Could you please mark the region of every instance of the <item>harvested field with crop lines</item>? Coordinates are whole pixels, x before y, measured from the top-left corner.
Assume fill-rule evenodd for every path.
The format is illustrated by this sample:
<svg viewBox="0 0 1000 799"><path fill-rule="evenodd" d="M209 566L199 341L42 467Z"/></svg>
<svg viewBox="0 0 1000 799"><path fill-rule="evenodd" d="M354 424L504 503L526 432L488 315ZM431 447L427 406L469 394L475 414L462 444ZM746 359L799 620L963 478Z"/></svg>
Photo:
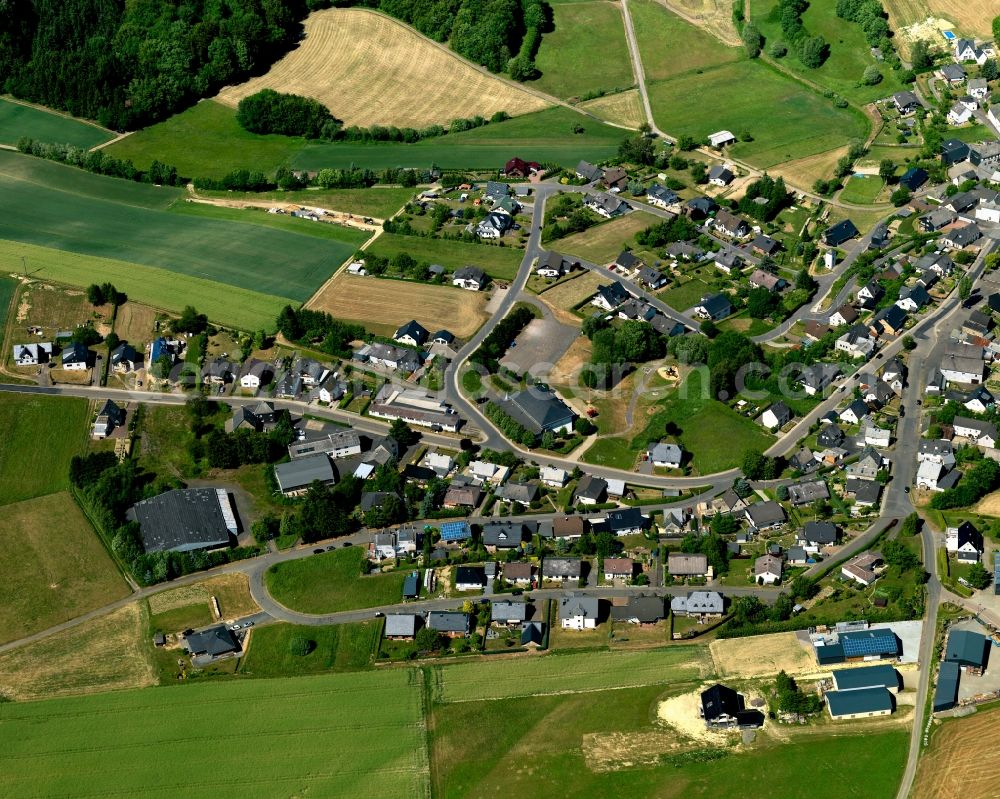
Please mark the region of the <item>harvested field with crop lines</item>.
<svg viewBox="0 0 1000 799"><path fill-rule="evenodd" d="M969 752L987 752L988 742L994 738L1000 718L1000 709L994 708L962 719L949 720L940 728L934 731L931 744L920 760L912 794L915 799L991 799L997 796L997 786L1000 781L1000 760L994 756L974 757L974 765L969 762Z"/></svg>
<svg viewBox="0 0 1000 799"><path fill-rule="evenodd" d="M462 59L398 21L371 11L359 9L328 9L312 14L305 23L305 37L301 45L272 67L267 74L237 86L225 88L218 96L220 102L235 107L242 98L266 88L312 97L325 104L334 116L350 126L389 125L420 128L432 124L446 124L453 119L481 115L488 118L498 110L514 115L545 109L550 103L505 81L475 69Z"/></svg>
<svg viewBox="0 0 1000 799"><path fill-rule="evenodd" d="M633 89L605 96L580 104L580 107L611 123L638 129L640 125L646 121L638 91Z"/></svg>
<svg viewBox="0 0 1000 799"><path fill-rule="evenodd" d="M677 646L664 649L637 651L589 652L567 655L487 660L434 669L432 693L435 700L443 702L461 702L574 692L585 692L695 680L705 673L707 666L707 650L698 646Z"/></svg>
<svg viewBox="0 0 1000 799"><path fill-rule="evenodd" d="M149 658L140 606L133 603L105 615L34 642L0 654L0 695L19 701L138 688L154 685L158 682ZM4 775L0 773L0 794L5 796L37 795L14 790L4 782ZM5 717L0 712L0 729L5 725ZM112 701L106 694L97 704Z"/></svg>
<svg viewBox="0 0 1000 799"><path fill-rule="evenodd" d="M324 287L308 304L311 309L324 310L341 319L356 321L374 331L391 335L399 326L414 318L432 332L444 326L460 338L470 337L488 318L484 311L486 300L484 293L468 291L458 288L407 281L357 276L341 273Z"/></svg>
<svg viewBox="0 0 1000 799"><path fill-rule="evenodd" d="M210 797L214 799L249 799L280 796L365 797L429 797L429 775L422 715L422 688L419 671L393 670L384 672L282 679L217 682L0 706L0 725L5 731L4 769L0 775L0 791L3 795L44 797L81 796Z"/></svg>

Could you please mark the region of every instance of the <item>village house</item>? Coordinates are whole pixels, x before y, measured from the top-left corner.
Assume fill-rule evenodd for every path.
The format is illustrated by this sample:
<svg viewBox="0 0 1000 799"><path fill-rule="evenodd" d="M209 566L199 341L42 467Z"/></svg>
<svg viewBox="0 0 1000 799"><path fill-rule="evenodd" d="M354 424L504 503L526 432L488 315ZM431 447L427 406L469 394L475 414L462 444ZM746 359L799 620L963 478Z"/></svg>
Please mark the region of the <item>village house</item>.
<svg viewBox="0 0 1000 799"><path fill-rule="evenodd" d="M841 573L843 577L854 581L866 587L871 585L879 577L884 566L884 560L880 551L866 551L852 558L841 567Z"/></svg>
<svg viewBox="0 0 1000 799"><path fill-rule="evenodd" d="M782 576L783 562L781 558L770 554L766 554L755 559L754 568L754 581L760 585L772 585L780 581Z"/></svg>
<svg viewBox="0 0 1000 799"><path fill-rule="evenodd" d="M582 562L580 558L564 557L547 557L542 560L541 577L543 581L565 582L579 580L582 575Z"/></svg>
<svg viewBox="0 0 1000 799"><path fill-rule="evenodd" d="M747 222L740 217L725 209L722 209L716 214L713 225L717 231L727 236L734 238L743 238L750 234L750 228Z"/></svg>
<svg viewBox="0 0 1000 799"><path fill-rule="evenodd" d="M761 421L764 426L770 430L780 429L794 417L791 410L782 400L774 403L765 410L761 417Z"/></svg>
<svg viewBox="0 0 1000 799"><path fill-rule="evenodd" d="M708 564L707 557L703 554L685 554L672 552L668 554L667 571L672 578L703 577L710 578L712 573L711 569Z"/></svg>
<svg viewBox="0 0 1000 799"><path fill-rule="evenodd" d="M749 283L752 288L763 288L773 292L782 290L787 284L785 279L759 268L749 276Z"/></svg>
<svg viewBox="0 0 1000 799"><path fill-rule="evenodd" d="M995 448L999 439L995 425L991 422L987 422L961 416L955 416L953 422L954 438L964 439L980 447Z"/></svg>
<svg viewBox="0 0 1000 799"><path fill-rule="evenodd" d="M600 602L598 598L575 593L559 598L559 618L562 629L581 631L587 629L594 629L599 622Z"/></svg>
<svg viewBox="0 0 1000 799"><path fill-rule="evenodd" d="M422 346L428 339L429 333L424 327L414 320L410 320L395 331L393 338L395 341L412 346Z"/></svg>
<svg viewBox="0 0 1000 799"><path fill-rule="evenodd" d="M599 193L594 195L585 195L583 205L598 214L598 215L607 219L618 217L632 210L631 206L619 197L615 195L604 193Z"/></svg>
<svg viewBox="0 0 1000 799"><path fill-rule="evenodd" d="M970 522L966 520L956 527L948 527L946 533L946 548L947 552L955 554L957 560L965 563L979 562L984 550L984 541L982 533Z"/></svg>
<svg viewBox="0 0 1000 799"><path fill-rule="evenodd" d="M457 287L474 291L479 291L486 285L488 279L484 271L478 267L470 266L466 266L455 271L452 276L452 284Z"/></svg>
<svg viewBox="0 0 1000 799"><path fill-rule="evenodd" d="M674 596L671 601L671 611L674 615L683 616L709 618L721 617L724 612L724 598L721 593L714 591L693 591L684 596Z"/></svg>

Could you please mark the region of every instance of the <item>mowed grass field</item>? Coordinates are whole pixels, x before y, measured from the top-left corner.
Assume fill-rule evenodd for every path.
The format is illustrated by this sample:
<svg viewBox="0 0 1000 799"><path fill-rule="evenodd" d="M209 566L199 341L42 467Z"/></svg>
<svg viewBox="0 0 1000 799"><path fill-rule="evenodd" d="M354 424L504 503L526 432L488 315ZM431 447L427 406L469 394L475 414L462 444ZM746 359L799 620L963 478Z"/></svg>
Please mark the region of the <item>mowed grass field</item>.
<svg viewBox="0 0 1000 799"><path fill-rule="evenodd" d="M228 220L186 217L150 207L147 201L148 187L86 173L64 165L4 151L0 153L0 237L87 255L128 261L294 300L305 300L355 250L354 245L257 225L236 225ZM107 197L107 191L125 192L113 201ZM139 188L135 204L127 190Z"/></svg>
<svg viewBox="0 0 1000 799"><path fill-rule="evenodd" d="M131 300L179 314L186 305L194 305L214 322L246 330L273 329L278 312L290 301L286 298L264 294L252 290L223 285L218 282L124 261L86 255L0 239L0 273L21 272L23 257L33 278L81 287L109 281L128 295Z"/></svg>
<svg viewBox="0 0 1000 799"><path fill-rule="evenodd" d="M884 181L877 175L871 176L852 176L847 182L839 197L842 202L857 204L872 204L878 199L885 185Z"/></svg>
<svg viewBox="0 0 1000 799"><path fill-rule="evenodd" d="M69 489L69 464L72 456L84 452L86 445L87 427L90 421L88 402L80 398L35 396L27 394L5 394L0 405L0 429L5 430L0 440L0 506Z"/></svg>
<svg viewBox="0 0 1000 799"><path fill-rule="evenodd" d="M421 714L421 688L416 671L395 670L373 674L330 675L274 680L244 680L216 682L0 706L0 726L5 730L5 767L0 775L0 792L7 796L55 797L80 794L82 785L91 796L201 797L218 799L290 796L357 797L429 797L428 766Z"/></svg>
<svg viewBox="0 0 1000 799"><path fill-rule="evenodd" d="M887 96L904 88L894 71L884 64L878 64L872 55L859 25L840 18L836 14L837 0L812 0L802 15L803 24L810 35L822 35L830 45L829 57L818 69L810 69L802 65L794 55L789 54L781 60L783 66L806 79L834 91L852 101L863 104ZM783 40L777 0L750 0L748 16L755 21L768 42ZM866 66L878 65L884 78L879 84L872 86L859 85Z"/></svg>
<svg viewBox="0 0 1000 799"><path fill-rule="evenodd" d="M547 245L556 250L574 255L596 264L608 264L618 256L626 244L634 245L634 237L636 233L660 221L658 217L642 211L636 211L600 224L581 232L559 239L554 240Z"/></svg>
<svg viewBox="0 0 1000 799"><path fill-rule="evenodd" d="M704 70L701 74L690 73L679 75L670 80L651 83L648 88L651 103L658 126L673 135L689 134L700 140L716 130L729 129L738 136L745 130L755 139L750 142L739 142L731 147L732 155L760 167L768 167L823 152L843 145L853 138L865 138L869 125L860 112L835 108L830 101L761 63L744 60ZM707 98L705 102L692 102L693 97Z"/></svg>
<svg viewBox="0 0 1000 799"><path fill-rule="evenodd" d="M682 19L655 0L633 0L629 5L646 79L650 81L662 80L683 73L737 60L742 56L739 48L727 47L712 35Z"/></svg>
<svg viewBox="0 0 1000 799"><path fill-rule="evenodd" d="M15 145L20 137L27 136L40 141L69 144L88 149L112 139L114 134L104 128L44 109L5 99L0 99L0 144Z"/></svg>
<svg viewBox="0 0 1000 799"><path fill-rule="evenodd" d="M930 746L920 759L912 793L913 799L993 799L997 794L997 785L1000 778L1000 762L994 757L978 758L974 768L961 764L962 754L979 750L985 741L991 739L1000 721L1000 707L980 711L969 717L947 720L934 731Z"/></svg>
<svg viewBox="0 0 1000 799"><path fill-rule="evenodd" d="M499 169L515 152L523 158L572 166L582 158L597 162L614 156L625 132L563 107L552 108L477 129L411 143L308 142L300 138L275 135L260 136L246 132L236 122L234 110L214 100L205 100L155 125L135 133L106 148L111 155L132 160L139 168L147 168L154 158L174 166L187 177L220 177L235 169L253 167L271 175L281 164L307 170L360 167L378 170L400 167L429 168L432 164L444 169ZM575 126L582 126L583 133L574 132Z"/></svg>
<svg viewBox="0 0 1000 799"><path fill-rule="evenodd" d="M295 625L286 623L267 625L253 630L250 646L239 667L239 674L257 677L275 677L333 672L356 671L367 668L371 665L383 626L382 619L373 619L368 621L320 627ZM311 651L305 655L292 654L290 650L291 640L299 636L313 643Z"/></svg>
<svg viewBox="0 0 1000 799"><path fill-rule="evenodd" d="M363 166L374 169L393 167L429 167L433 164L443 169L499 169L513 155L543 163L553 162L565 166L573 166L581 159L597 162L614 157L627 132L604 124L564 107L557 107L473 130L409 144L397 143L369 144L339 143L310 143L297 150L291 161L295 168L313 170L329 167Z"/></svg>
<svg viewBox="0 0 1000 799"><path fill-rule="evenodd" d="M326 9L312 13L305 22L305 39L264 75L222 90L217 99L234 108L242 98L266 88L312 97L327 106L335 116L349 126L389 125L418 128L433 124L447 124L453 119L480 115L487 118L501 110L513 116L549 107L549 102L489 73L477 69L442 45L435 43L399 21L366 9Z"/></svg>
<svg viewBox="0 0 1000 799"><path fill-rule="evenodd" d="M0 643L16 639L44 629L126 596L130 590L95 532L67 491L48 495L3 506L0 515L0 544L7 555L0 560Z"/></svg>
<svg viewBox="0 0 1000 799"><path fill-rule="evenodd" d="M593 0L589 2L554 4L552 8L553 29L544 34L535 59L535 64L541 75L528 85L564 99L579 98L591 92L628 88L635 84L630 62L622 16L619 5L606 0Z"/></svg>
<svg viewBox="0 0 1000 799"><path fill-rule="evenodd" d="M281 165L288 165L294 153L304 146L305 139L278 135L258 135L247 132L237 124L233 109L214 100L206 99L164 121L135 132L105 149L112 156L130 160L141 169L146 169L154 159L174 166L186 177L221 177L234 169L251 168L271 174Z"/></svg>
<svg viewBox="0 0 1000 799"><path fill-rule="evenodd" d="M485 311L486 299L484 294L453 287L398 280L362 277L341 273L324 287L309 303L310 308L327 311L338 318L358 322L373 332L391 336L398 327L414 318L432 332L444 326L459 338L468 338L487 320Z"/></svg>
<svg viewBox="0 0 1000 799"><path fill-rule="evenodd" d="M289 608L303 613L320 614L346 610L396 604L402 600L402 587L407 572L403 569L382 574L362 576L361 569L365 554L361 547L350 547L291 561L280 562L269 568L265 575L266 586L273 599Z"/></svg>
<svg viewBox="0 0 1000 799"><path fill-rule="evenodd" d="M18 285L18 281L0 274L0 327L4 326L8 314L11 310L11 304Z"/></svg>
<svg viewBox="0 0 1000 799"><path fill-rule="evenodd" d="M368 249L378 254L390 257L399 253L406 252L416 259L442 265L450 272L467 265L479 266L494 280L514 280L523 257L523 251L515 248L442 239L427 238L394 234L381 234Z"/></svg>
<svg viewBox="0 0 1000 799"><path fill-rule="evenodd" d="M432 675L432 697L439 702L467 702L569 692L587 692L695 680L702 675L710 662L707 650L699 646L676 646L655 650L593 652L525 658L485 660L435 668Z"/></svg>
<svg viewBox="0 0 1000 799"><path fill-rule="evenodd" d="M634 799L685 799L689 797L733 797L766 796L770 799L862 799L891 799L895 794L905 761L908 736L906 729L861 731L860 723L849 730L791 730L781 742L767 736L766 728L750 747L706 748L650 722L664 693L662 685L631 689L439 705L434 708L431 729L432 782L436 796L446 799L471 799L484 796L527 796L549 799L569 797L630 797ZM850 763L855 779L845 779L843 763Z"/></svg>

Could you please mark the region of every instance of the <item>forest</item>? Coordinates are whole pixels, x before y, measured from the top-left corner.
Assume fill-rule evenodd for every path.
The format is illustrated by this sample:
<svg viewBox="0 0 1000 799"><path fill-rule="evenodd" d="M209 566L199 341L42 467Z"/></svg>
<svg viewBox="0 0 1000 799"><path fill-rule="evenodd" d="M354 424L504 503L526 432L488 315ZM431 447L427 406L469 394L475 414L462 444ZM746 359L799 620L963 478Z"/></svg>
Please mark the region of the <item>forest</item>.
<svg viewBox="0 0 1000 799"><path fill-rule="evenodd" d="M144 0L126 3L122 0L0 0L0 88L11 95L95 120L114 130L135 129L163 119L224 86L263 72L298 40L308 8L305 0Z"/></svg>

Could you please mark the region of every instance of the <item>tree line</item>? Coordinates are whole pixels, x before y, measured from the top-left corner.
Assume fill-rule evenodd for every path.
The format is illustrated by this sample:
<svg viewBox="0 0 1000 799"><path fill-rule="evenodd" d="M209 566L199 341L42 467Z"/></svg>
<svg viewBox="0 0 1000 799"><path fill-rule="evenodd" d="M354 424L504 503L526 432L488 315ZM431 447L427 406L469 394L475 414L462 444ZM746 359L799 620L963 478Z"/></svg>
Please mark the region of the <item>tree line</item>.
<svg viewBox="0 0 1000 799"><path fill-rule="evenodd" d="M134 129L158 121L227 86L264 71L298 39L307 7L305 0L150 0L142 2L94 2L90 0L20 0L4 4L4 23L0 38L0 87L14 96L95 120L114 130Z"/></svg>
<svg viewBox="0 0 1000 799"><path fill-rule="evenodd" d="M351 341L365 339L368 334L363 326L338 320L326 312L302 308L296 309L287 304L278 315L276 322L277 330L291 341L318 347L323 352L342 357L351 357Z"/></svg>
<svg viewBox="0 0 1000 799"><path fill-rule="evenodd" d="M499 361L517 336L535 317L532 308L521 306L516 308L499 322L468 359L472 362L481 365L491 373L496 372L499 367Z"/></svg>

